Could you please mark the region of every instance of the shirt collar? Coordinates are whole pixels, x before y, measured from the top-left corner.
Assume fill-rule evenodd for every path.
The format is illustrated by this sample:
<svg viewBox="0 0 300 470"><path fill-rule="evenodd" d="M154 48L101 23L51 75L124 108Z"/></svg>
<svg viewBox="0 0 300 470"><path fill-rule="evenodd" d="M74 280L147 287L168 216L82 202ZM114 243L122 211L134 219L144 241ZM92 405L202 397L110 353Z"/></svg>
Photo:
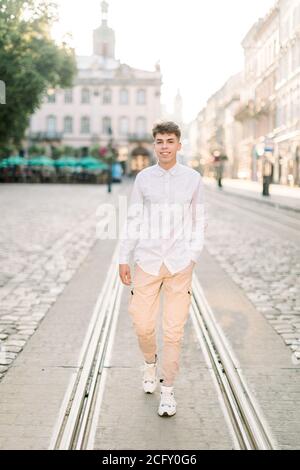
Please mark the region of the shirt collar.
<svg viewBox="0 0 300 470"><path fill-rule="evenodd" d="M172 175L174 175L178 173L180 166L178 162L176 161L175 165L170 169L168 170L163 169L157 162L154 166L155 172L158 176L162 176L168 173L169 173Z"/></svg>

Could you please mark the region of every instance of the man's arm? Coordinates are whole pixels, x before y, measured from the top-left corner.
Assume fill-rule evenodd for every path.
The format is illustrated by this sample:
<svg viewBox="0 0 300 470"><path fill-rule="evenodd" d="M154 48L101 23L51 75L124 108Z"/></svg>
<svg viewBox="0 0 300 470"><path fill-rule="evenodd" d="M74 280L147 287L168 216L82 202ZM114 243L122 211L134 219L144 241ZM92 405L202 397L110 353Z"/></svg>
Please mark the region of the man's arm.
<svg viewBox="0 0 300 470"><path fill-rule="evenodd" d="M192 259L195 263L197 262L203 249L204 243L204 232L206 227L205 218L204 193L204 186L202 178L199 173L199 180L196 188L193 195L192 202L192 236L190 242L190 247Z"/></svg>
<svg viewBox="0 0 300 470"><path fill-rule="evenodd" d="M136 177L130 199L127 214L127 219L124 227L121 234L121 237L119 253L119 264L128 264L131 256L137 243L140 236L140 229L143 219L143 195L140 184L140 176L139 173Z"/></svg>

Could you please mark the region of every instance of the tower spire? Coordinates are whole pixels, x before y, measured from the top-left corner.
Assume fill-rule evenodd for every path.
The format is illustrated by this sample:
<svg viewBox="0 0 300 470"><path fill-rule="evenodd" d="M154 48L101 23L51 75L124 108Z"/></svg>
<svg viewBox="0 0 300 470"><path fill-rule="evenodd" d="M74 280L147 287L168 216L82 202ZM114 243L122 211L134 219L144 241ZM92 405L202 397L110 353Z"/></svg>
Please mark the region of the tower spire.
<svg viewBox="0 0 300 470"><path fill-rule="evenodd" d="M94 55L101 56L105 58L115 58L115 34L112 28L109 27L107 23L109 5L108 1L104 0L101 3L101 9L102 21L100 27L94 30L93 37L93 47Z"/></svg>
<svg viewBox="0 0 300 470"><path fill-rule="evenodd" d="M106 0L103 0L101 3L102 20L102 23L107 23L108 13L109 4L108 3Z"/></svg>

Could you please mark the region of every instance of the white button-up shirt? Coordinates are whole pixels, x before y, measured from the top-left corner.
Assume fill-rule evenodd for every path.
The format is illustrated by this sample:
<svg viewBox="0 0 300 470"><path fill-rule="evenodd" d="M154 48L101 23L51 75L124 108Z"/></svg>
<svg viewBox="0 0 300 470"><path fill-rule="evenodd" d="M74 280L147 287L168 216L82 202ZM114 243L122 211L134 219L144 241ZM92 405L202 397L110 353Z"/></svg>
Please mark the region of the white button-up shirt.
<svg viewBox="0 0 300 470"><path fill-rule="evenodd" d="M187 267L191 261L197 262L204 245L204 188L201 175L193 169L177 162L170 170L163 169L158 163L139 172L136 177L130 199L125 226L121 236L119 252L119 264L129 264L132 253L135 261L144 271L157 276L163 262L172 275Z"/></svg>

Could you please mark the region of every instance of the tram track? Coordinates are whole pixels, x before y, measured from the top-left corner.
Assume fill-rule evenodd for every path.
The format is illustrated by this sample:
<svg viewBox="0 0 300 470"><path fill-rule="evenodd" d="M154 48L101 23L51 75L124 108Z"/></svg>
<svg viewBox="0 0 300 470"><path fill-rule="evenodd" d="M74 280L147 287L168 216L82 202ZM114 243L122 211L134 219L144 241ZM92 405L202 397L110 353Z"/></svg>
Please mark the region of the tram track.
<svg viewBox="0 0 300 470"><path fill-rule="evenodd" d="M248 388L237 359L234 354L223 333L217 324L212 311L206 299L200 284L196 276L193 276L192 293L191 317L196 334L208 366L210 370L222 404L222 408L233 437L235 449L242 450L273 450L275 446L271 432L256 401Z"/></svg>
<svg viewBox="0 0 300 470"><path fill-rule="evenodd" d="M95 434L101 412L101 406L109 363L118 317L123 286L119 279L116 248L107 277L96 303L92 317L82 348L77 369L73 375L63 401L49 449L56 450L75 450L93 449ZM242 374L239 364L224 335L218 326L195 273L194 272L192 284L192 299L190 311L193 326L218 394L220 404L236 449L251 450L270 450L275 448L271 433L255 400L248 388Z"/></svg>
<svg viewBox="0 0 300 470"><path fill-rule="evenodd" d="M64 398L49 449L55 450L81 450L91 448L98 418L97 411L100 407L105 385L107 363L109 359L118 318L119 308L123 286L119 280L117 265L117 252L115 252L104 284L96 303L86 336L82 347L77 370L72 377Z"/></svg>

